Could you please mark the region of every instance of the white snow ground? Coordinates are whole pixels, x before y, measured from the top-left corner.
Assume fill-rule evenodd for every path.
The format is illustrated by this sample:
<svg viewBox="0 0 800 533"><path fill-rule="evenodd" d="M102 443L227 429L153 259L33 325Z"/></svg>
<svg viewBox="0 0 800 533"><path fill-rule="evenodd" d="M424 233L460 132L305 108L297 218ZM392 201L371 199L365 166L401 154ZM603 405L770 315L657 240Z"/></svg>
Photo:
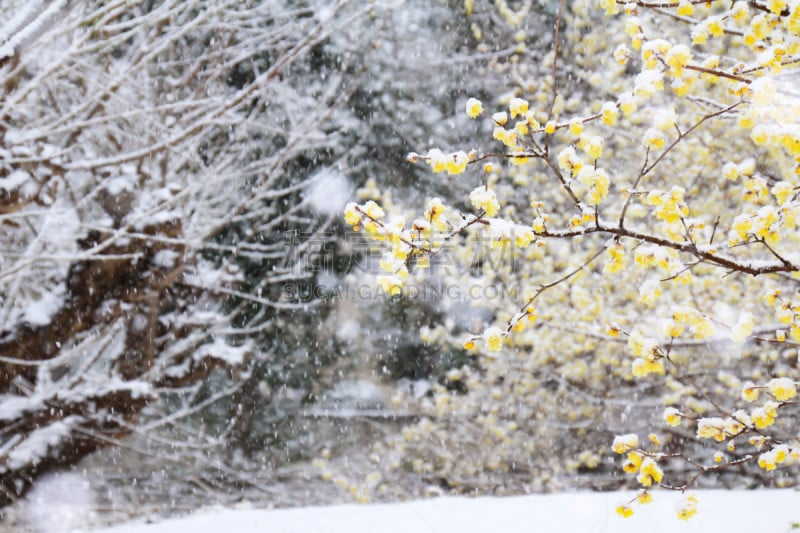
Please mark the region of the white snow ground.
<svg viewBox="0 0 800 533"><path fill-rule="evenodd" d="M498 498L489 497L475 498L448 497L394 504L342 505L271 510L231 509L209 509L184 518L168 520L154 524L130 523L100 531L104 533L253 533L326 532L359 533L440 533L453 532L548 533L641 532L778 533L795 530L800 522L800 492L792 490L724 491L694 491L699 500L697 514L687 522L678 520L675 511L683 495L674 492L654 491L655 502L644 506L634 504L635 516L624 519L615 514L616 506L631 499L636 493L579 493Z"/></svg>

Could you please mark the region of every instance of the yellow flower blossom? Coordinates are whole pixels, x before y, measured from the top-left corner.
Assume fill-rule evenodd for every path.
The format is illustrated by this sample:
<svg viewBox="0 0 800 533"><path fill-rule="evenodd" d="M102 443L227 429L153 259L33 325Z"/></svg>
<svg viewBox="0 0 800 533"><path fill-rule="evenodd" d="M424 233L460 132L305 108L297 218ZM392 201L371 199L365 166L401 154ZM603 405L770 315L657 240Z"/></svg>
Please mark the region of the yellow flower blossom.
<svg viewBox="0 0 800 533"><path fill-rule="evenodd" d="M571 176L576 176L580 172L584 165L583 161L572 146L569 146L560 151L556 157L559 167L563 172L567 172Z"/></svg>
<svg viewBox="0 0 800 533"><path fill-rule="evenodd" d="M658 149L662 148L665 144L665 139L664 134L660 131L654 128L648 128L644 133L642 140L643 145L648 148L654 149Z"/></svg>
<svg viewBox="0 0 800 533"><path fill-rule="evenodd" d="M697 507L698 501L695 495L688 495L682 504L679 508L677 512L679 519L683 520L687 520L693 516L697 513Z"/></svg>
<svg viewBox="0 0 800 533"><path fill-rule="evenodd" d="M369 217L372 219L379 220L384 218L385 214L384 210L375 202L370 200L362 207L362 211Z"/></svg>
<svg viewBox="0 0 800 533"><path fill-rule="evenodd" d="M639 442L637 434L632 433L619 436L615 436L614 440L612 444L612 449L615 453L622 454L638 447Z"/></svg>
<svg viewBox="0 0 800 533"><path fill-rule="evenodd" d="M500 141L506 146L510 148L515 148L517 144L517 132L514 130L508 130L500 126L496 126L493 131L493 138Z"/></svg>
<svg viewBox="0 0 800 533"><path fill-rule="evenodd" d="M357 226L362 221L362 216L358 209L357 203L351 202L345 206L344 216L345 222L349 225L353 226Z"/></svg>
<svg viewBox="0 0 800 533"><path fill-rule="evenodd" d="M455 175L463 173L469 162L469 157L463 150L447 155L445 163L445 169L448 174Z"/></svg>
<svg viewBox="0 0 800 533"><path fill-rule="evenodd" d="M663 472L654 459L650 457L646 457L642 462L637 480L643 487L650 487L654 483L658 484L663 480Z"/></svg>
<svg viewBox="0 0 800 533"><path fill-rule="evenodd" d="M624 44L619 44L616 48L613 55L618 64L626 64L630 55L630 51L628 47Z"/></svg>
<svg viewBox="0 0 800 533"><path fill-rule="evenodd" d="M681 424L682 416L679 410L673 407L667 407L664 411L663 416L665 421L668 425L672 427L676 427Z"/></svg>
<svg viewBox="0 0 800 533"><path fill-rule="evenodd" d="M483 337L485 343L487 347L490 351L496 352L501 350L503 342L503 339L501 331L499 328L493 326L489 328L484 332Z"/></svg>
<svg viewBox="0 0 800 533"><path fill-rule="evenodd" d="M764 406L753 410L751 416L752 421L758 429L763 429L772 425L773 425L777 416L777 405L773 402L766 402Z"/></svg>
<svg viewBox="0 0 800 533"><path fill-rule="evenodd" d="M511 118L515 118L517 116L524 116L528 111L529 105L529 101L519 98L514 97L509 102L509 109L511 114Z"/></svg>
<svg viewBox="0 0 800 533"><path fill-rule="evenodd" d="M619 505L616 509L616 513L622 517L624 518L628 518L632 516L633 516L634 512L632 508L626 505Z"/></svg>
<svg viewBox="0 0 800 533"><path fill-rule="evenodd" d="M681 75L683 67L691 61L692 57L691 51L689 47L685 45L676 45L669 50L666 55L665 58L666 63L670 66L672 75L677 76Z"/></svg>
<svg viewBox="0 0 800 533"><path fill-rule="evenodd" d="M759 396L759 388L755 386L755 384L751 382L747 382L742 390L741 395L742 399L748 402L753 402L757 400Z"/></svg>
<svg viewBox="0 0 800 533"><path fill-rule="evenodd" d="M617 105L613 102L605 102L601 107L602 120L605 125L612 126L617 123L618 111Z"/></svg>
<svg viewBox="0 0 800 533"><path fill-rule="evenodd" d="M598 159L602 157L603 151L604 139L599 136L589 136L587 137L582 137L579 143L579 145L584 152L592 159Z"/></svg>
<svg viewBox="0 0 800 533"><path fill-rule="evenodd" d="M797 390L796 383L789 378L774 378L767 383L767 389L772 396L779 401L787 401L797 396Z"/></svg>
<svg viewBox="0 0 800 533"><path fill-rule="evenodd" d="M723 441L726 435L724 430L725 426L725 421L717 417L713 417L709 418L702 418L698 421L697 428L697 436L700 438L713 439L719 442Z"/></svg>
<svg viewBox="0 0 800 533"><path fill-rule="evenodd" d="M474 119L478 117L483 111L483 107L481 102L474 98L469 98L466 103L466 113L469 118Z"/></svg>
<svg viewBox="0 0 800 533"><path fill-rule="evenodd" d="M627 473L637 473L644 457L638 452L634 451L630 451L627 455L626 460L623 464L623 471Z"/></svg>
<svg viewBox="0 0 800 533"><path fill-rule="evenodd" d="M488 189L483 186L481 186L471 191L469 198L471 205L476 209L483 210L488 217L494 217L498 212L500 207L495 193L493 189Z"/></svg>
<svg viewBox="0 0 800 533"><path fill-rule="evenodd" d="M425 214L425 218L432 223L436 222L439 219L446 209L440 198L436 197L429 201L426 207Z"/></svg>
<svg viewBox="0 0 800 533"><path fill-rule="evenodd" d="M444 153L439 149L435 148L428 151L427 155L425 156L434 173L442 172L446 169L447 159Z"/></svg>
<svg viewBox="0 0 800 533"><path fill-rule="evenodd" d="M658 374L663 375L665 371L663 360L650 361L643 358L636 358L632 364L632 374L636 377L644 377L650 374Z"/></svg>
<svg viewBox="0 0 800 533"><path fill-rule="evenodd" d="M394 275L381 275L377 277L377 283L389 296L395 296L402 293L403 282L400 278Z"/></svg>

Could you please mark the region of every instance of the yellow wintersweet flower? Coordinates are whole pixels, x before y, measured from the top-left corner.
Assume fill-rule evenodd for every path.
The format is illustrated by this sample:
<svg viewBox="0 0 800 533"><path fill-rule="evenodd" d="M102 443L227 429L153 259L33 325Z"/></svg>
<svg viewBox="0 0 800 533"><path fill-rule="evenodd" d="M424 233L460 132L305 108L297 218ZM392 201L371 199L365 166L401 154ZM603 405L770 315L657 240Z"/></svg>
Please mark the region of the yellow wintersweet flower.
<svg viewBox="0 0 800 533"><path fill-rule="evenodd" d="M768 0L767 5L768 9L775 15L781 15L782 11L787 5L785 0Z"/></svg>
<svg viewBox="0 0 800 533"><path fill-rule="evenodd" d="M672 427L676 427L680 425L682 418L682 416L679 410L673 407L667 407L664 411L663 416L665 421L668 425Z"/></svg>
<svg viewBox="0 0 800 533"><path fill-rule="evenodd" d="M619 64L626 64L630 55L630 51L625 44L618 45L613 54L615 59Z"/></svg>
<svg viewBox="0 0 800 533"><path fill-rule="evenodd" d="M616 513L624 518L628 518L632 516L634 512L632 508L626 505L621 505L616 508Z"/></svg>
<svg viewBox="0 0 800 533"><path fill-rule="evenodd" d="M646 490L644 491L643 491L637 495L637 502L640 504L644 505L652 502L653 498L652 493Z"/></svg>
<svg viewBox="0 0 800 533"><path fill-rule="evenodd" d="M664 146L665 142L664 134L660 131L654 128L648 128L643 135L642 142L645 147L653 149L659 149Z"/></svg>
<svg viewBox="0 0 800 533"><path fill-rule="evenodd" d="M498 212L500 207L495 193L493 189L488 189L484 186L480 186L472 191L470 194L469 199L472 206L477 209L483 210L488 217L494 217Z"/></svg>
<svg viewBox="0 0 800 533"><path fill-rule="evenodd" d="M496 352L501 350L503 341L501 330L494 326L487 329L484 333L483 338L486 344L487 348L491 351Z"/></svg>
<svg viewBox="0 0 800 533"><path fill-rule="evenodd" d="M375 202L370 200L362 207L362 211L369 217L376 220L382 219L385 215L384 210Z"/></svg>
<svg viewBox="0 0 800 533"><path fill-rule="evenodd" d="M517 144L517 132L514 130L508 130L500 126L496 126L493 131L493 138L500 141L506 146L510 148L515 148Z"/></svg>
<svg viewBox="0 0 800 533"><path fill-rule="evenodd" d="M739 21L744 20L748 16L749 12L749 8L746 1L740 1L735 2L730 12L730 15L733 20Z"/></svg>
<svg viewBox="0 0 800 533"><path fill-rule="evenodd" d="M439 149L435 148L428 151L427 155L425 156L429 165L431 166L433 172L436 173L444 171L447 163L447 159L444 153Z"/></svg>
<svg viewBox="0 0 800 533"><path fill-rule="evenodd" d="M716 329L710 318L703 314L699 314L691 323L694 333L695 339L705 339L714 335Z"/></svg>
<svg viewBox="0 0 800 533"><path fill-rule="evenodd" d="M627 456L626 460L623 464L623 471L627 473L636 473L641 465L643 457L639 452L634 451L630 451Z"/></svg>
<svg viewBox="0 0 800 533"><path fill-rule="evenodd" d="M776 463L777 465L776 457L772 450L767 452L760 454L758 461L758 466L767 471L771 471L776 469Z"/></svg>
<svg viewBox="0 0 800 533"><path fill-rule="evenodd" d="M755 144L759 146L765 144L768 139L768 133L767 128L760 124L753 128L751 135L751 139Z"/></svg>
<svg viewBox="0 0 800 533"><path fill-rule="evenodd" d="M748 402L753 402L757 400L759 395L759 388L755 386L755 384L751 382L746 382L741 394L742 399Z"/></svg>
<svg viewBox="0 0 800 533"><path fill-rule="evenodd" d="M553 134L556 130L556 125L555 121L551 120L545 124L545 133L549 134Z"/></svg>
<svg viewBox="0 0 800 533"><path fill-rule="evenodd" d="M609 126L612 126L616 124L618 115L618 110L617 105L613 102L606 102L601 106L602 119L603 123Z"/></svg>
<svg viewBox="0 0 800 533"><path fill-rule="evenodd" d="M509 102L509 110L511 114L511 118L515 118L517 116L524 116L528 111L529 105L529 101L519 98L514 97Z"/></svg>
<svg viewBox="0 0 800 533"><path fill-rule="evenodd" d="M377 283L385 292L391 296L395 296L401 294L402 290L402 282L397 276L391 275L381 275L377 277Z"/></svg>
<svg viewBox="0 0 800 533"><path fill-rule="evenodd" d="M560 151L557 156L557 161L560 169L564 172L568 172L572 176L576 176L584 166L584 162L578 155L573 147L569 146Z"/></svg>
<svg viewBox="0 0 800 533"><path fill-rule="evenodd" d="M778 205L783 205L793 194L794 185L787 181L781 181L772 186L771 193L775 196Z"/></svg>
<svg viewBox="0 0 800 533"><path fill-rule="evenodd" d="M578 117L570 121L569 130L570 134L576 137L580 136L583 131L583 123Z"/></svg>
<svg viewBox="0 0 800 533"><path fill-rule="evenodd" d="M474 119L478 117L483 111L483 107L481 102L474 98L469 98L466 103L466 113L469 118Z"/></svg>
<svg viewBox="0 0 800 533"><path fill-rule="evenodd" d="M629 17L626 21L625 28L625 32L627 36L633 38L641 34L641 29L640 22L638 17Z"/></svg>
<svg viewBox="0 0 800 533"><path fill-rule="evenodd" d="M607 250L611 259L604 265L603 273L614 273L622 269L625 264L625 249L621 243L617 242Z"/></svg>
<svg viewBox="0 0 800 533"><path fill-rule="evenodd" d="M514 234L515 236L515 245L519 248L526 248L534 239L534 235L532 230L526 227L522 226L517 226Z"/></svg>
<svg viewBox="0 0 800 533"><path fill-rule="evenodd" d="M597 159L601 158L603 153L604 139L599 136L591 136L587 137L582 137L579 143L580 148L592 159Z"/></svg>
<svg viewBox="0 0 800 533"><path fill-rule="evenodd" d="M691 61L692 57L691 51L689 47L685 45L676 45L669 50L666 55L665 60L671 68L671 74L678 76L682 73L682 68Z"/></svg>
<svg viewBox="0 0 800 533"><path fill-rule="evenodd" d="M706 27L708 32L711 36L718 37L724 35L724 27L722 23L722 19L718 16L706 18Z"/></svg>
<svg viewBox="0 0 800 533"><path fill-rule="evenodd" d="M697 437L709 439L712 438L720 442L725 439L724 430L725 423L721 418L715 417L710 418L703 418L698 421L697 430Z"/></svg>
<svg viewBox="0 0 800 533"><path fill-rule="evenodd" d="M506 112L497 112L492 115L492 119L496 124L500 126L504 126L508 121L508 116Z"/></svg>
<svg viewBox="0 0 800 533"><path fill-rule="evenodd" d="M752 421L758 429L763 429L772 425L773 425L777 416L777 405L773 402L766 402L764 406L759 408L754 409L751 415L751 419Z"/></svg>
<svg viewBox="0 0 800 533"><path fill-rule="evenodd" d="M663 472L657 464L655 460L650 457L646 457L642 462L637 480L643 487L649 487L654 483L660 483L663 478Z"/></svg>
<svg viewBox="0 0 800 533"><path fill-rule="evenodd" d="M789 378L775 378L767 383L767 388L770 394L779 401L787 401L797 396L797 390L796 383Z"/></svg>
<svg viewBox="0 0 800 533"><path fill-rule="evenodd" d="M697 513L697 507L698 501L695 495L688 495L678 511L678 518L682 520L687 520L693 516Z"/></svg>
<svg viewBox="0 0 800 533"><path fill-rule="evenodd" d="M446 209L440 198L436 197L429 201L426 207L425 213L425 217L429 222L433 223L437 221Z"/></svg>
<svg viewBox="0 0 800 533"><path fill-rule="evenodd" d="M358 205L354 202L349 202L345 207L344 216L345 222L349 225L353 226L357 226L361 222L362 218L361 214L358 210Z"/></svg>
<svg viewBox="0 0 800 533"><path fill-rule="evenodd" d="M457 175L463 173L469 162L469 157L464 151L459 151L446 156L445 169L450 175Z"/></svg>
<svg viewBox="0 0 800 533"><path fill-rule="evenodd" d="M619 436L615 436L614 440L612 444L612 449L615 453L622 454L638 447L639 442L636 434L631 433Z"/></svg>

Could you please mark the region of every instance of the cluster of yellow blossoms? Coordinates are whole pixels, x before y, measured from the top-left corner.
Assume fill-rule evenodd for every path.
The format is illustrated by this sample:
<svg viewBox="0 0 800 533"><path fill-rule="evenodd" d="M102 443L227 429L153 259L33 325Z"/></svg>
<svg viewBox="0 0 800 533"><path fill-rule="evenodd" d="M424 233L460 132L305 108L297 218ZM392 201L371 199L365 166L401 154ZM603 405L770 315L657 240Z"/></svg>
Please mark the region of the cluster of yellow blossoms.
<svg viewBox="0 0 800 533"><path fill-rule="evenodd" d="M361 205L351 202L345 206L344 219L355 231L363 231L367 236L375 241L386 243L391 249L382 255L379 263L380 267L386 274L377 276L376 282L388 295L395 296L401 294L408 278L408 262L413 256L416 260L416 267L425 268L429 265L429 256L441 247L446 233L452 227L446 216L447 208L439 198L433 198L427 202L424 218L418 218L407 228L404 217L396 217L389 221L385 220L386 215L383 209L372 199Z"/></svg>
<svg viewBox="0 0 800 533"><path fill-rule="evenodd" d="M615 453L626 456L623 465L623 470L630 474L637 474L637 482L644 488L633 500L642 505L647 504L654 500L650 490L653 486L661 483L664 477L664 473L658 463L663 456L659 454L645 451L639 448L639 440L637 434L625 434L627 435L616 436L612 444L612 449ZM677 511L678 518L686 520L697 513L697 497L688 494ZM615 511L622 517L627 518L635 514L630 504L619 505ZM652 444L658 446L661 440L655 435L650 435L649 439ZM670 419L676 416L679 424L681 415L676 412L668 412Z"/></svg>
<svg viewBox="0 0 800 533"><path fill-rule="evenodd" d="M610 15L625 10L625 32L631 41L616 48L614 59L641 67L629 88L607 102L596 102L590 115L563 117L565 106L558 99L548 111L532 109L526 99L506 96L507 108L491 114L492 138L502 143L504 153L479 156L476 152L429 150L425 155L409 154L410 161L424 160L435 173L463 174L470 165L493 155L519 165L539 157L546 161L575 205L573 212L544 214L536 202L531 204L537 214L529 226L495 218L515 214L516 205L501 206L502 189L488 164L485 179L469 193L469 202L476 212L472 220L499 245L511 242L523 249L541 237L559 235L558 225L569 222L563 237L606 231L602 217L613 216L615 206L603 205L613 187L612 178L625 177L614 160L607 164L602 159L627 148L594 133L621 120L642 130L631 144L645 155L640 177L632 176L633 187L619 191L624 202L619 229L606 244L607 258L602 273L612 275L627 268L627 254L633 252L637 266L647 270L638 284L638 302L668 313L657 338L640 324L627 337L627 347L634 357L630 373L636 377L666 374L665 363L676 363L672 349L681 350L678 338L711 339L721 324L735 343L744 343L754 335L756 318L749 310L731 311L732 320L716 320L695 308L677 307L662 302L662 287L666 281L682 284L705 281L703 269L720 257L722 244L713 243L718 223L701 210L706 183L694 184L688 178L673 186L669 176L650 171L666 153L679 154L678 140L706 133L696 127L717 115L736 116L730 127L743 127L757 146L793 159L800 175L800 99L783 99L774 75L800 58L800 3L771 0L758 5L742 0L727 3L678 0L659 6L692 25L690 42L681 43L654 37L647 27L651 19L640 15L647 3L596 0ZM753 157L720 164L725 186L747 205L745 212L730 211L721 217L729 249L756 242L774 246L796 231L800 205L796 175L760 176ZM780 408L798 394L795 381L782 376L760 385L745 383L741 398L755 402L763 391L771 397L760 406L719 416L696 417L689 405L684 411L668 406L662 417L673 428L690 419L698 438L727 443L730 452L739 436L756 433L748 442L760 449L771 446L758 457L758 465L770 471L796 453L789 446L773 441L759 431L775 424ZM391 242L393 251L385 253L380 265L388 274L378 281L391 294L400 294L407 273L408 256L423 255L437 248L423 237L438 226L454 234L467 225L443 225L445 206L437 199L429 204L424 218L406 229L404 224L386 224L378 205L348 206L345 221L376 239ZM613 451L626 455L622 470L635 475L643 490L637 498L639 504L651 501L650 488L662 483L665 456L640 449L636 434L614 438ZM463 346L470 351L481 345L489 352L501 352L510 334L537 318L532 305L526 305L502 326L487 327L482 333L469 335ZM780 343L790 335L800 343L800 305L773 288L767 302L784 328L775 332ZM746 62L737 56L719 57L719 49L698 46L727 35L739 47L742 43L753 51L754 61ZM672 89L679 112L689 105L709 110L700 122L689 124L663 96L665 85ZM469 97L463 110L471 120L485 114L483 102ZM688 496L677 513L682 520L697 513L697 498ZM710 99L699 88L709 88L723 81L729 85L727 93L715 92ZM653 238L640 238L622 230L646 226ZM729 108L714 99L721 93L736 103ZM747 257L748 247L732 252L731 257ZM634 511L626 504L616 510L625 517ZM624 218L627 211L631 220L652 217L638 226ZM717 451L713 461L723 463L726 454ZM623 330L613 325L608 334L618 336ZM691 198L693 219L686 198Z"/></svg>

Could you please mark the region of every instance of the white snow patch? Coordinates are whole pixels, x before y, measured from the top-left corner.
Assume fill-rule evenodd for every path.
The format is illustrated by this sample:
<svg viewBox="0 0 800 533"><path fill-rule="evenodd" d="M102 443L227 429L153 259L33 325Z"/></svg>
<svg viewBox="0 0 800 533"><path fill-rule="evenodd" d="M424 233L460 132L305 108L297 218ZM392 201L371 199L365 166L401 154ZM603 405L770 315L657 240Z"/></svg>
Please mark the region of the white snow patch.
<svg viewBox="0 0 800 533"><path fill-rule="evenodd" d="M107 179L103 184L104 188L110 195L115 196L125 191L133 191L135 188L135 177L130 175L123 175Z"/></svg>
<svg viewBox="0 0 800 533"><path fill-rule="evenodd" d="M22 504L26 525L29 529L38 533L65 533L76 530L94 521L96 504L95 495L91 488L90 483L77 473L57 473L46 476L37 482Z"/></svg>
<svg viewBox="0 0 800 533"><path fill-rule="evenodd" d="M20 169L16 169L3 179L0 179L0 189L7 191L15 190L29 180L31 176L28 172Z"/></svg>
<svg viewBox="0 0 800 533"><path fill-rule="evenodd" d="M347 320L342 320L339 324L336 330L336 336L339 340L346 341L354 341L363 335L362 329L358 321L354 319Z"/></svg>
<svg viewBox="0 0 800 533"><path fill-rule="evenodd" d="M209 509L188 517L154 524L136 523L118 526L98 533L217 533L221 531L234 531L238 533L299 533L314 532L337 533L393 533L422 532L430 533L525 532L593 533L688 532L705 532L748 533L766 531L790 531L793 523L800 521L797 490L727 490L694 491L699 501L697 514L687 522L677 519L676 510L684 496L677 492L656 490L654 502L644 506L634 504L635 515L626 520L615 513L616 506L628 502L636 496L635 492L572 493L510 497L445 497L429 500L392 504L344 505L273 510L239 510Z"/></svg>
<svg viewBox="0 0 800 533"><path fill-rule="evenodd" d="M50 447L57 446L71 431L77 417L71 416L60 421L54 422L48 425L33 431L19 444L7 454L6 466L10 469L17 469L29 463L36 463L42 458L46 457Z"/></svg>
<svg viewBox="0 0 800 533"><path fill-rule="evenodd" d="M353 186L347 177L337 171L329 169L324 169L317 172L311 179L310 185L306 188L304 197L314 211L324 215L335 216L343 212L345 206L353 194Z"/></svg>
<svg viewBox="0 0 800 533"><path fill-rule="evenodd" d="M13 420L19 417L26 411L34 411L43 407L43 402L41 398L37 397L30 397L11 395L2 395L0 398L0 420L7 421Z"/></svg>
<svg viewBox="0 0 800 533"><path fill-rule="evenodd" d="M221 360L231 365L240 365L244 360L245 354L250 351L250 346L246 344L242 346L235 347L228 344L221 338L215 338L213 342L199 347L194 354L194 360L201 360L207 358L213 358Z"/></svg>
<svg viewBox="0 0 800 533"><path fill-rule="evenodd" d="M174 267L179 256L178 252L170 249L162 249L155 254L153 258L153 263L157 266L164 268L170 268Z"/></svg>
<svg viewBox="0 0 800 533"><path fill-rule="evenodd" d="M24 310L22 320L33 326L43 326L49 324L53 317L63 304L63 291L57 290L51 292L45 293L39 300L29 303ZM63 285L58 287L63 289Z"/></svg>

